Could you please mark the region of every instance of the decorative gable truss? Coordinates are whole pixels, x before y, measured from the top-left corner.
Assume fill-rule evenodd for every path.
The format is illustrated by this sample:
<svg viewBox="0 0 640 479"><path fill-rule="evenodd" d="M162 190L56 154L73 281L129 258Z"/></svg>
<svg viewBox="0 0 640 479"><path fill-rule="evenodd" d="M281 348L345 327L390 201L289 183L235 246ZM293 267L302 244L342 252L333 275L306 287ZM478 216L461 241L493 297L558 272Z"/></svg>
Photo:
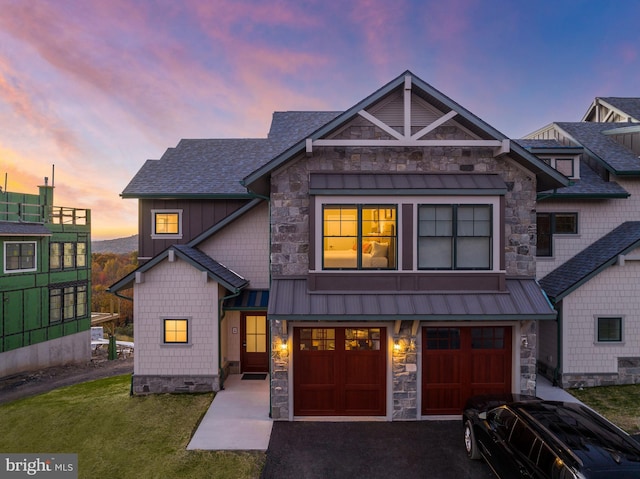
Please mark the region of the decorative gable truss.
<svg viewBox="0 0 640 479"><path fill-rule="evenodd" d="M390 101L383 101L368 108L363 108L356 112L361 117L390 136L390 139L320 139L306 138L306 155L311 155L315 146L370 147L474 147L494 148L494 157L509 153L510 149L510 139L481 139L465 128L460 125L456 126L477 139L430 139L424 138L430 133L463 113L454 109L444 113L426 102L412 92L413 83L411 75L406 75L404 79L404 86L403 97L399 103L396 96L391 95ZM396 105L403 105L403 108L397 108Z"/></svg>

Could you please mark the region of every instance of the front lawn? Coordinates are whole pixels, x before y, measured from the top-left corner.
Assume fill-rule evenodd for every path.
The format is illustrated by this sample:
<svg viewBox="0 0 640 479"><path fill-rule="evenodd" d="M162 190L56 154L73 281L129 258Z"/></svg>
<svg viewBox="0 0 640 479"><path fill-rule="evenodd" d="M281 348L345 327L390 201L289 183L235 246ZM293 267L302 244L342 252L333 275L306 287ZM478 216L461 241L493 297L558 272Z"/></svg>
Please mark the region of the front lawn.
<svg viewBox="0 0 640 479"><path fill-rule="evenodd" d="M0 406L0 451L7 453L78 453L79 478L99 477L138 478L219 478L223 479L258 478L265 461L264 452L237 452L187 451L186 447L195 429L211 403L214 394L188 395L154 395L142 397L129 397L131 375L124 375L58 389L45 394Z"/></svg>
<svg viewBox="0 0 640 479"><path fill-rule="evenodd" d="M578 389L570 389L569 392L578 399L632 435L640 432L640 383L635 385L613 386L608 386Z"/></svg>

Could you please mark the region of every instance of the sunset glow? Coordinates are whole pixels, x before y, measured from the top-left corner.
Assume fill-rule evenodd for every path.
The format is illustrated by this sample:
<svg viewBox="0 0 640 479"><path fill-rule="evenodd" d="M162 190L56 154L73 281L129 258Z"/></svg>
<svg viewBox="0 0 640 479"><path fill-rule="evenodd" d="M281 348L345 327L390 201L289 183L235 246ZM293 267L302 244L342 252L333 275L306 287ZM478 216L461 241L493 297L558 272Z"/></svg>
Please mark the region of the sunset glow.
<svg viewBox="0 0 640 479"><path fill-rule="evenodd" d="M637 32L640 3L599 1L528 2L463 0L445 2L400 0L310 1L252 1L190 0L175 2L120 0L0 0L0 185L11 191L34 193L55 166L55 204L92 209L93 240L122 237L137 233L137 203L118 196L147 159L157 159L182 138L266 137L273 110L345 110L408 69L508 136L518 138L553 121L578 121L596 96L640 96L640 45Z"/></svg>

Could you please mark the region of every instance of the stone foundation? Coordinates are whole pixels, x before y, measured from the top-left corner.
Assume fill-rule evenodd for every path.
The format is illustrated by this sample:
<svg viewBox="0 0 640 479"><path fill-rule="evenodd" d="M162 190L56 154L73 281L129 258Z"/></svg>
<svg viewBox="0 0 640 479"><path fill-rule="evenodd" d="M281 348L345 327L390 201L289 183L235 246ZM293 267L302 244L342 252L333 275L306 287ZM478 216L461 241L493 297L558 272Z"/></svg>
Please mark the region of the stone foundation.
<svg viewBox="0 0 640 479"><path fill-rule="evenodd" d="M167 393L195 393L216 392L220 390L220 384L218 375L204 376L170 376L148 375L136 375L134 374L132 378L132 391L134 395L141 395Z"/></svg>
<svg viewBox="0 0 640 479"><path fill-rule="evenodd" d="M640 383L640 357L627 357L623 358L618 358L618 373L587 373L577 374L567 373L561 374L560 381L560 385L564 388L579 388L618 385L623 385L636 384Z"/></svg>

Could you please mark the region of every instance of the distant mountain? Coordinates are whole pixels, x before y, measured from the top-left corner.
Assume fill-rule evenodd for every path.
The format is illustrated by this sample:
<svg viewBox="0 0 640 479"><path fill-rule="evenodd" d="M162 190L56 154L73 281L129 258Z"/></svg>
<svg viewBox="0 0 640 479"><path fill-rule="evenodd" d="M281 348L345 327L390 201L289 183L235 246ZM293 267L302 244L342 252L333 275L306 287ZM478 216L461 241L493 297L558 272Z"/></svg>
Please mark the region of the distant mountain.
<svg viewBox="0 0 640 479"><path fill-rule="evenodd" d="M91 241L92 253L107 253L126 254L138 250L138 235L134 235L129 237L113 239L111 240L95 241Z"/></svg>

